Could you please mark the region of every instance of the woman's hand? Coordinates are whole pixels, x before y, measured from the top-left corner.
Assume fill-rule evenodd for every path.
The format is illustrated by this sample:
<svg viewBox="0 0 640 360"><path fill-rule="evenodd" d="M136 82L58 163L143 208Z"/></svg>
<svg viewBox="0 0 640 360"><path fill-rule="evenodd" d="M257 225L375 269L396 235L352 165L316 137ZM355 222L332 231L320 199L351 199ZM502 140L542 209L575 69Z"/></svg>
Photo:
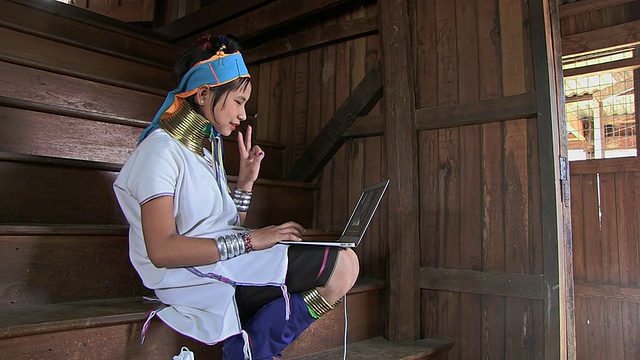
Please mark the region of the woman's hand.
<svg viewBox="0 0 640 360"><path fill-rule="evenodd" d="M252 238L252 245L254 250L259 250L266 249L271 247L280 241L286 240L301 241L301 237L305 230L300 224L291 221L289 222L275 226L276 225L269 226L256 230L251 231L250 234Z"/></svg>
<svg viewBox="0 0 640 360"><path fill-rule="evenodd" d="M240 157L240 162L237 186L238 189L251 191L254 183L257 179L260 170L261 162L265 155L263 150L257 145L252 146L251 140L252 136L252 128L249 124L247 128L245 137L241 132L238 132L238 145Z"/></svg>

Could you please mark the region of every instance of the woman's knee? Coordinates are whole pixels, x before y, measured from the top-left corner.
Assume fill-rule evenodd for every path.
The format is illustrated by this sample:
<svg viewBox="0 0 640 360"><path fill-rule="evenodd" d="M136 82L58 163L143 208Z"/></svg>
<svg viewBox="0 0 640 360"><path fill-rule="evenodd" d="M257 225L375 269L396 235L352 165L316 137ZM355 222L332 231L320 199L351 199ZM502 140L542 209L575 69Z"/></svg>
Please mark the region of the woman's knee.
<svg viewBox="0 0 640 360"><path fill-rule="evenodd" d="M325 286L318 290L326 297L335 298L336 301L347 293L352 288L356 281L359 274L359 261L356 253L351 249L344 249L346 250L339 251L334 270L330 278Z"/></svg>

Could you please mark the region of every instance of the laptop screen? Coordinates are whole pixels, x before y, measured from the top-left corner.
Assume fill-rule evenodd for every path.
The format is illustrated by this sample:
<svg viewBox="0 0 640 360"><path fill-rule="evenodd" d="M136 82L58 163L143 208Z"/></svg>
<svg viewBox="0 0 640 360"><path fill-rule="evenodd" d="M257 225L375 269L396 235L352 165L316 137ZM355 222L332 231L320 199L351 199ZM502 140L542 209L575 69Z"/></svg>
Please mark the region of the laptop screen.
<svg viewBox="0 0 640 360"><path fill-rule="evenodd" d="M352 240L350 241L358 242L363 236L380 202L389 183L389 179L381 182L364 188L353 212L342 234L341 239L343 241Z"/></svg>

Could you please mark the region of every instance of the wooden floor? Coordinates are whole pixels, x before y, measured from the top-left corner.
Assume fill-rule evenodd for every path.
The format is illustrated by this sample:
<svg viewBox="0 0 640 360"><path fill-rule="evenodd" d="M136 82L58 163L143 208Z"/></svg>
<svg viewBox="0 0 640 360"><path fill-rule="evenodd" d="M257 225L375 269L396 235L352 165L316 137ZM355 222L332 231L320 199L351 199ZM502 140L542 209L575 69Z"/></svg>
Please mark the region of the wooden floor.
<svg viewBox="0 0 640 360"><path fill-rule="evenodd" d="M442 340L430 339L424 339L409 343L396 343L388 341L381 337L377 337L356 343L347 345L346 350L346 358L350 360L419 360L423 359L436 360L442 360L447 359L447 350L453 346L452 342ZM339 359L343 358L345 346L341 346L325 351L293 358L296 360L316 360Z"/></svg>

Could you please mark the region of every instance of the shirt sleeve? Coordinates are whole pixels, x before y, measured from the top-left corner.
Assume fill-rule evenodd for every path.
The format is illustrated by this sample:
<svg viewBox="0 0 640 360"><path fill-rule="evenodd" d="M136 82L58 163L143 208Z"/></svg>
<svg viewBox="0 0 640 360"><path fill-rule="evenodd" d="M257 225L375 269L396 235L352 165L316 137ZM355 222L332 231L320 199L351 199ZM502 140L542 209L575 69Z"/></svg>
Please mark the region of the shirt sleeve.
<svg viewBox="0 0 640 360"><path fill-rule="evenodd" d="M138 147L135 161L132 165L127 181L127 185L131 194L137 201L141 205L151 200L161 196L174 196L179 176L184 166L184 162L180 159L179 154L171 145L164 142L156 142L150 138L141 143Z"/></svg>

